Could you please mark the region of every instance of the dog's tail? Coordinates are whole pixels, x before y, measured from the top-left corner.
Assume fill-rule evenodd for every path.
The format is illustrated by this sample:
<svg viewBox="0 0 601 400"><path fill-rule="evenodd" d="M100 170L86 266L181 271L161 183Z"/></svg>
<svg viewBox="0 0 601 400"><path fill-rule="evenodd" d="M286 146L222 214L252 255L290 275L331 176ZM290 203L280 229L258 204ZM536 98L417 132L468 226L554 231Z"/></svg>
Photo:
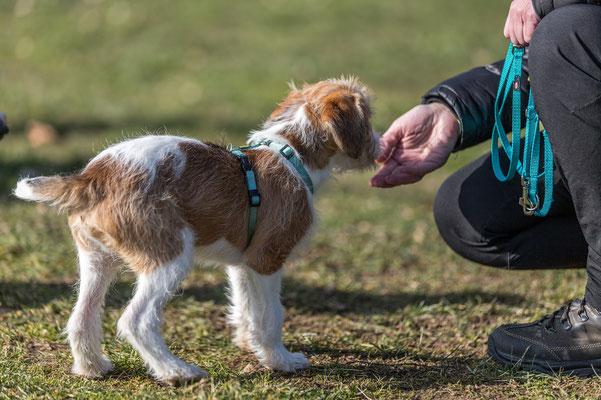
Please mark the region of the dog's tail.
<svg viewBox="0 0 601 400"><path fill-rule="evenodd" d="M62 211L67 212L86 209L90 201L91 187L91 181L86 177L81 175L61 176L56 176L29 178L19 180L13 194L22 200L44 202L56 206Z"/></svg>

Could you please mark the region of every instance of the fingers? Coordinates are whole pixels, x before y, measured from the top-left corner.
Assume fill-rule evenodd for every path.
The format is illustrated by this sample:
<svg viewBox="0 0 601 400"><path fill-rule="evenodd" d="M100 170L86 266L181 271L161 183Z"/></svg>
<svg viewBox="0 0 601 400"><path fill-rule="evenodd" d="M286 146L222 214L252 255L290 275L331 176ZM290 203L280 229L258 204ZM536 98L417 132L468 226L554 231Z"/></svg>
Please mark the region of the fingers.
<svg viewBox="0 0 601 400"><path fill-rule="evenodd" d="M373 187L384 187L386 184L386 177L391 174L393 170L399 166L399 164L390 158L387 162L383 164L379 171L371 178L369 184Z"/></svg>
<svg viewBox="0 0 601 400"><path fill-rule="evenodd" d="M424 173L400 164L393 159L389 159L371 179L369 183L371 187L389 188L395 186L413 183L417 182L423 178Z"/></svg>
<svg viewBox="0 0 601 400"><path fill-rule="evenodd" d="M540 21L540 19L533 9L532 12L529 16L529 19L524 23L523 30L523 35L525 43L528 44L532 41L533 34L537 26Z"/></svg>
<svg viewBox="0 0 601 400"><path fill-rule="evenodd" d="M511 39L510 31L511 21L511 11L510 11L507 17L504 27L503 33L505 38L512 40Z"/></svg>
<svg viewBox="0 0 601 400"><path fill-rule="evenodd" d="M523 27L523 22L520 16L516 18L514 18L514 21L511 28L512 30L511 39L514 44L521 47L525 46L527 43L524 42Z"/></svg>
<svg viewBox="0 0 601 400"><path fill-rule="evenodd" d="M389 129L381 138L379 142L380 150L380 156L375 160L380 163L381 163L387 160L390 156L392 151L397 144L397 140L396 135L391 134Z"/></svg>
<svg viewBox="0 0 601 400"><path fill-rule="evenodd" d="M511 5L509 13L504 26L504 36L512 41L515 46L526 47L530 42L535 29L540 19L536 13L532 4L531 0L514 0Z"/></svg>
<svg viewBox="0 0 601 400"><path fill-rule="evenodd" d="M524 45L530 44L535 28L536 27L532 24L525 24L523 30L523 39L525 43Z"/></svg>
<svg viewBox="0 0 601 400"><path fill-rule="evenodd" d="M398 166L391 171L385 176L371 178L373 179L370 182L370 186L375 187L386 188L390 188L395 186L415 183L421 180L423 176L414 174L405 170L404 170L402 166Z"/></svg>

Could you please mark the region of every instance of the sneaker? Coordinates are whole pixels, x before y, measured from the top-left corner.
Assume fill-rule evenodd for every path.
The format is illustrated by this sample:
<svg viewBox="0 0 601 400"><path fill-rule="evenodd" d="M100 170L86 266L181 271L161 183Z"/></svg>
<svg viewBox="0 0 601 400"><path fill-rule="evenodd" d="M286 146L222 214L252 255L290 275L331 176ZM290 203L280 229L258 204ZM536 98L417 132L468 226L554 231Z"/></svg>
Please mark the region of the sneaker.
<svg viewBox="0 0 601 400"><path fill-rule="evenodd" d="M488 353L493 360L501 364L509 366L517 366L523 369L532 370L551 375L556 374L572 375L585 377L601 373L601 313L587 304L584 299L576 299L565 306L535 322L523 324L510 324L499 326L490 336L488 342Z"/></svg>

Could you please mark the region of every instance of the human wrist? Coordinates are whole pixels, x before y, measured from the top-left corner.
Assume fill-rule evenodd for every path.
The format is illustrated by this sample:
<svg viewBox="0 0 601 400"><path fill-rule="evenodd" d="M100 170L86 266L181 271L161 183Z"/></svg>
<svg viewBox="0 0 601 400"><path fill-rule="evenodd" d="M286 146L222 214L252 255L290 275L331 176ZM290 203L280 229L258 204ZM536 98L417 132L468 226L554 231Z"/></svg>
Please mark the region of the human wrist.
<svg viewBox="0 0 601 400"><path fill-rule="evenodd" d="M463 125L460 118L456 114L454 110L443 102L434 101L426 104L432 108L439 117L444 126L448 125L452 127L449 132L453 138L458 142L463 133Z"/></svg>

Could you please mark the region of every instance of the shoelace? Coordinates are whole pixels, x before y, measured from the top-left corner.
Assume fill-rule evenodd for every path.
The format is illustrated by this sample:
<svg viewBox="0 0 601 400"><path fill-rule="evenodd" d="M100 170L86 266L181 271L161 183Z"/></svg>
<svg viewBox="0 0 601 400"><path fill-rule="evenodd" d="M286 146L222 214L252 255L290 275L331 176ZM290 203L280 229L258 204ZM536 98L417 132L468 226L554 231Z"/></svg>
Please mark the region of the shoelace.
<svg viewBox="0 0 601 400"><path fill-rule="evenodd" d="M569 330L572 326L569 319L568 315L570 311L570 307L574 301L579 300L577 299L570 301L564 306L560 308L551 314L547 315L540 320L539 323L542 323L546 321L545 325L545 329L553 333L557 331L554 327L554 323L557 315L561 312L560 322L565 330ZM585 300L586 299L582 298L579 305L577 310L577 314L580 318L582 322L586 322L589 318L585 308Z"/></svg>

